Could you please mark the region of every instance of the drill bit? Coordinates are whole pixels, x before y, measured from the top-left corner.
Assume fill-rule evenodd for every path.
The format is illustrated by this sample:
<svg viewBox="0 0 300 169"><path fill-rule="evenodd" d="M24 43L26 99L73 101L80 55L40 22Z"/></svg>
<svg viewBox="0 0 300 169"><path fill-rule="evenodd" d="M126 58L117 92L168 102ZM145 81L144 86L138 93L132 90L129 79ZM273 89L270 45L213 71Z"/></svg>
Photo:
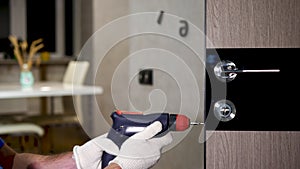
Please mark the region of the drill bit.
<svg viewBox="0 0 300 169"><path fill-rule="evenodd" d="M190 125L204 125L204 123L202 122L190 122Z"/></svg>

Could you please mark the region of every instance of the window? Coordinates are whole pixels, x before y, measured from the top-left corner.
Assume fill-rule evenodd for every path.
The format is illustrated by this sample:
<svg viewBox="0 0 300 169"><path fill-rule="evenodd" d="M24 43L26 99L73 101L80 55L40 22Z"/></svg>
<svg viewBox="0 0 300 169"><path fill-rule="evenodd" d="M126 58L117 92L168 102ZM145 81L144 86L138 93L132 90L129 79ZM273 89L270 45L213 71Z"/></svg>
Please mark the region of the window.
<svg viewBox="0 0 300 169"><path fill-rule="evenodd" d="M5 0L0 0L0 26L1 24L0 32L0 45L3 47L0 47L0 52L3 52L7 49L3 46L7 46L7 37L11 34L15 35L19 38L28 40L29 43L39 38L43 38L43 42L45 45L44 50L50 51L52 57L72 56L73 54L74 33L73 28L73 24L74 20L73 15L73 0Z"/></svg>
<svg viewBox="0 0 300 169"><path fill-rule="evenodd" d="M1 0L0 3L0 52L6 51L9 44L7 40L7 36L8 36L10 32L10 28L9 7L9 0Z"/></svg>
<svg viewBox="0 0 300 169"><path fill-rule="evenodd" d="M0 37L1 39L5 37L9 34L9 28L10 30L9 24L10 26L9 21L9 0L1 0L0 3L0 21L1 25L0 32Z"/></svg>
<svg viewBox="0 0 300 169"><path fill-rule="evenodd" d="M43 42L45 45L44 50L51 52L55 52L56 50L55 42L56 40L56 21L55 23L56 2L53 0L27 0L26 7L27 5L26 12L26 17L27 21L26 23L27 35L27 39L29 43L37 39L42 38L43 38Z"/></svg>

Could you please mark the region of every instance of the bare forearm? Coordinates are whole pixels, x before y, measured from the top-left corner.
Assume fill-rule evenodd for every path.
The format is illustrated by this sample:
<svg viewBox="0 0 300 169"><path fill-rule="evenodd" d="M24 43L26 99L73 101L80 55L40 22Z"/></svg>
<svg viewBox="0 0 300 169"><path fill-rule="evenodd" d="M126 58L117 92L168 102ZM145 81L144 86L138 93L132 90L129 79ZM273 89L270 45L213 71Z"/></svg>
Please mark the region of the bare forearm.
<svg viewBox="0 0 300 169"><path fill-rule="evenodd" d="M53 155L45 156L47 155L42 155L27 153L16 153L15 151L5 144L0 148L0 165L6 169L51 169L55 168L64 169L77 169L76 167L76 163L72 156L73 156L73 152L62 153L64 154ZM105 168L106 169L121 169L121 168L118 164L112 163L110 165Z"/></svg>
<svg viewBox="0 0 300 169"><path fill-rule="evenodd" d="M72 152L67 152L69 153L62 153L64 154L46 156L34 154L27 153L17 154L15 158L14 165L13 169L51 169L55 168L66 169L76 169L76 165L74 160L72 157Z"/></svg>
<svg viewBox="0 0 300 169"><path fill-rule="evenodd" d="M63 154L47 156L33 154L27 153L18 154L16 155L14 164L13 169L52 169L56 168L63 169L77 169L75 161L72 157L72 153L68 152ZM108 166L104 169L120 169L122 168L118 165L114 163L113 163Z"/></svg>
<svg viewBox="0 0 300 169"><path fill-rule="evenodd" d="M13 164L14 158L16 154L16 152L8 146L5 143L5 146L4 144L2 148L1 146L0 153L0 165L4 168L11 169Z"/></svg>
<svg viewBox="0 0 300 169"><path fill-rule="evenodd" d="M118 164L112 163L105 168L103 169L121 169L121 168Z"/></svg>
<svg viewBox="0 0 300 169"><path fill-rule="evenodd" d="M29 158L33 157L39 162L34 162L29 165L27 169L52 169L56 168L63 169L77 169L75 161L72 157L72 152L68 152L63 154L47 156L41 156L30 154L26 154L27 157L25 158ZM117 164L113 163L108 166L104 169L121 169L121 167Z"/></svg>

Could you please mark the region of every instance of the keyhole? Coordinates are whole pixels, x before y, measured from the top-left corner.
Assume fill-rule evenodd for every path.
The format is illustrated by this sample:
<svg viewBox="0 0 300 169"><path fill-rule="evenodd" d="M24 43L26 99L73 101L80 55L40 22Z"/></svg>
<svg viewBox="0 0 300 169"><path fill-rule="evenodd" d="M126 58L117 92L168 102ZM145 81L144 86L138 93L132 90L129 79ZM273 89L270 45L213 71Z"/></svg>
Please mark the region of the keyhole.
<svg viewBox="0 0 300 169"><path fill-rule="evenodd" d="M227 105L224 105L224 106L220 108L220 112L222 115L222 116L226 117L230 115L231 111L231 107Z"/></svg>

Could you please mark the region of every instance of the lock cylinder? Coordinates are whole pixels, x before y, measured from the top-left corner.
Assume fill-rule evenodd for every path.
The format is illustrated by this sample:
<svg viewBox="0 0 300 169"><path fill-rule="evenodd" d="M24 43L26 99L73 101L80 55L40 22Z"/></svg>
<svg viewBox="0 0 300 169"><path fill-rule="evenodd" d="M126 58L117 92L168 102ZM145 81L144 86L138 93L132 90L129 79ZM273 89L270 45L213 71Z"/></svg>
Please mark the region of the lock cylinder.
<svg viewBox="0 0 300 169"><path fill-rule="evenodd" d="M223 122L227 122L231 120L235 117L236 113L236 109L234 105L231 101L227 100L220 100L214 104L214 113L217 119Z"/></svg>

